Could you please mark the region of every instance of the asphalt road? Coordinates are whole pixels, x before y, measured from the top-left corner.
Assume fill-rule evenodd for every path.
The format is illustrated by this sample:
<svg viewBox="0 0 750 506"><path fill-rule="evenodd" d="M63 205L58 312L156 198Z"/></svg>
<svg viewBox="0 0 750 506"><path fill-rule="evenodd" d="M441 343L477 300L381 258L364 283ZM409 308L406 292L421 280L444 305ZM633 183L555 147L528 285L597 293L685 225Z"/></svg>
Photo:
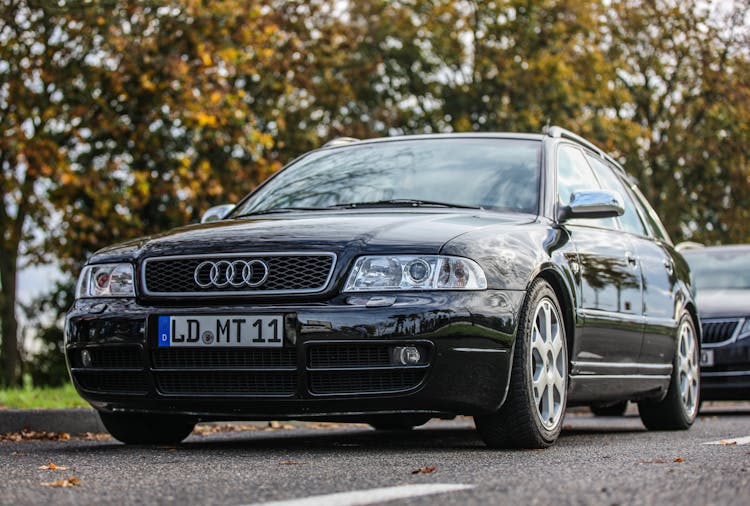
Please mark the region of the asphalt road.
<svg viewBox="0 0 750 506"><path fill-rule="evenodd" d="M636 415L619 418L595 418L588 414L567 415L565 430L555 447L541 451L499 451L486 449L475 434L471 420L435 421L413 432L381 433L364 426L346 425L297 424L266 429L254 424L251 430L212 432L215 428L207 427L178 447L127 447L109 439L29 440L0 442L0 504L209 504L242 505L315 497L316 501L283 503L293 505L325 504L330 505L373 504L392 498L388 504L439 505L488 504L709 504L750 505L750 411L750 405L708 408L689 432L646 432ZM72 478L73 487L54 487L47 484ZM58 470L39 469L53 462Z"/></svg>

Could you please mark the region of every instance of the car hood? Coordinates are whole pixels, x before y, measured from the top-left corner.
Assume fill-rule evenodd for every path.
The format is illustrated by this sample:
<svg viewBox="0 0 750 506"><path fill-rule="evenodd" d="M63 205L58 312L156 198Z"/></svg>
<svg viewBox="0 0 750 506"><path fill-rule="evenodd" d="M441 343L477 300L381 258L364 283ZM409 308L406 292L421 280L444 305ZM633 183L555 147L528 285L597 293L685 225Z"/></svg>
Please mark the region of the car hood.
<svg viewBox="0 0 750 506"><path fill-rule="evenodd" d="M745 316L750 315L750 290L734 289L727 289L725 290L701 290L697 292L696 297L699 313L702 318L715 318Z"/></svg>
<svg viewBox="0 0 750 506"><path fill-rule="evenodd" d="M358 210L290 213L269 215L186 226L161 234L131 241L100 250L92 257L91 262L129 260L156 256L248 252L299 251L325 251L340 254L347 250L354 250L358 253L376 252L433 254L438 252L445 243L463 234L485 226L504 224L512 225L531 222L536 218L531 215L512 213L498 213L475 210L433 210L414 209L407 211L366 211Z"/></svg>

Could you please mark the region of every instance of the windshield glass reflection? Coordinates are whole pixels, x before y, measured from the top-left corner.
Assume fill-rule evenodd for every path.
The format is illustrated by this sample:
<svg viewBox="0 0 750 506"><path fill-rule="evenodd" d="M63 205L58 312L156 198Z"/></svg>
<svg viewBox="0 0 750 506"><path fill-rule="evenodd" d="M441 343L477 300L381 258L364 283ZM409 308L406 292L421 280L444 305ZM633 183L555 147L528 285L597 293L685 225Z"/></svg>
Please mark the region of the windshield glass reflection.
<svg viewBox="0 0 750 506"><path fill-rule="evenodd" d="M286 208L306 208L320 209L357 203L368 203L392 200L413 200L536 214L538 204L540 153L541 145L540 141L507 139L427 139L376 143L314 152L283 171L232 214L236 216ZM408 205L407 201L393 204Z"/></svg>
<svg viewBox="0 0 750 506"><path fill-rule="evenodd" d="M689 264L698 290L715 289L750 289L750 248L738 248L736 249L723 249L711 251L695 250L686 251L682 253Z"/></svg>

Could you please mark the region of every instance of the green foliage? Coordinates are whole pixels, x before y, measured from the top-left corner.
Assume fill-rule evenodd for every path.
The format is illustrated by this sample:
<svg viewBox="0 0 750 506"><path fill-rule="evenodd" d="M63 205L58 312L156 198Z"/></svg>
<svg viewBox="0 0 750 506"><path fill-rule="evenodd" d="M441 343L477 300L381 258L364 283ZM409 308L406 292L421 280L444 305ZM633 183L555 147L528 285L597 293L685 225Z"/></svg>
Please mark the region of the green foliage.
<svg viewBox="0 0 750 506"><path fill-rule="evenodd" d="M16 389L0 389L0 408L15 409L67 408L85 407L89 407L89 404L79 396L74 387L69 383L65 383L64 385L55 387L43 387L45 388L27 386Z"/></svg>
<svg viewBox="0 0 750 506"><path fill-rule="evenodd" d="M235 201L289 160L337 135L364 137L405 133L490 130L539 131L548 121L583 133L618 155L659 211L673 238L717 243L750 241L750 73L748 0L736 0L728 10L725 2L662 0L540 0L308 0L224 0L216 3L193 0L129 0L81 1L0 0L0 187L5 198L0 210L0 265L3 380L18 385L21 371L15 336L15 278L20 259L34 261L55 257L72 276L90 253L106 245L195 221L210 204ZM32 369L41 382L56 376L56 322L40 332L47 344ZM70 300L57 297L58 317Z"/></svg>

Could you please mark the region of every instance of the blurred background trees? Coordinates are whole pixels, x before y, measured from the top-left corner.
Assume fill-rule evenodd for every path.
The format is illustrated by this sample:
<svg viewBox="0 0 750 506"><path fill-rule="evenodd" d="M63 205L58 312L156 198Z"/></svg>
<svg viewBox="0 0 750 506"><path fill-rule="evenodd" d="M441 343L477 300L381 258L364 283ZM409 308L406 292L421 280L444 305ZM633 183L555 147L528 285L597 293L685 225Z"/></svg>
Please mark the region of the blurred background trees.
<svg viewBox="0 0 750 506"><path fill-rule="evenodd" d="M361 137L449 131L539 131L548 122L570 128L596 141L619 158L658 209L675 241L686 239L713 243L750 242L750 53L748 0L729 2L654 0L612 2L588 0L311 0L305 1L261 0L0 0L0 222L0 308L3 384L17 385L25 371L39 384L65 381L60 344L61 316L70 304L75 276L88 254L105 245L192 222L211 204L235 201L293 157L339 135ZM23 310L42 348L31 353L18 345L16 278L19 268L54 260L67 277Z"/></svg>

